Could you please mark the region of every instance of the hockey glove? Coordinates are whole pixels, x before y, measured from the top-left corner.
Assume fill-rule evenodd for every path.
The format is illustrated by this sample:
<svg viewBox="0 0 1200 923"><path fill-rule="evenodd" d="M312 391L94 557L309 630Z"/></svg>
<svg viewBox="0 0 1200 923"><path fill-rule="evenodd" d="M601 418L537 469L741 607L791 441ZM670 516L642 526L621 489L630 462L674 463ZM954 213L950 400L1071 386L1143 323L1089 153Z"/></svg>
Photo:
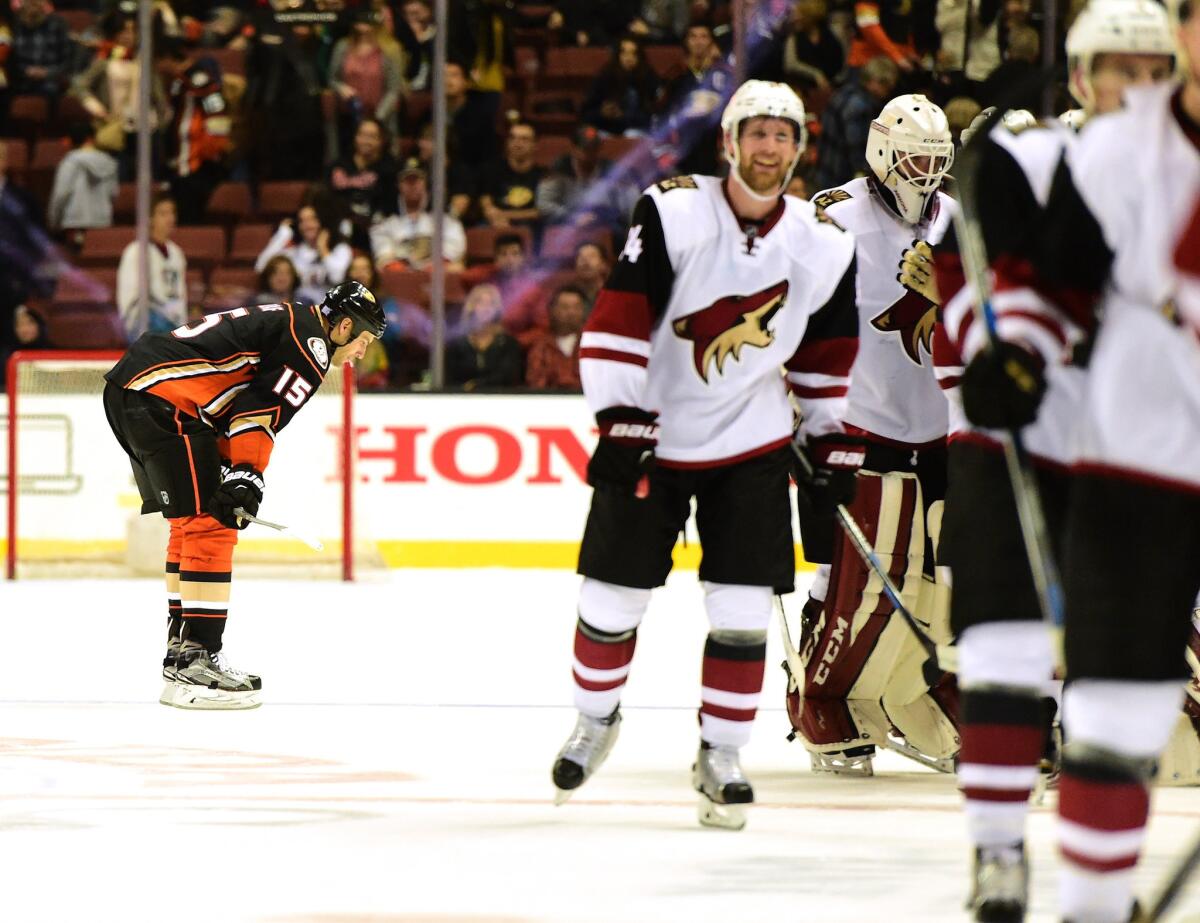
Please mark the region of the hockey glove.
<svg viewBox="0 0 1200 923"><path fill-rule="evenodd" d="M961 380L961 390L964 412L971 423L981 427L999 429L1016 429L1034 422L1046 389L1044 365L1040 358L1015 342L998 341L994 349L981 352L967 365Z"/></svg>
<svg viewBox="0 0 1200 923"><path fill-rule="evenodd" d="M927 241L915 240L912 247L903 252L896 280L906 288L914 292L933 304L940 305L941 300L933 265L932 251Z"/></svg>
<svg viewBox="0 0 1200 923"><path fill-rule="evenodd" d="M854 498L856 490L856 475L865 460L865 446L862 439L841 433L832 433L810 439L806 447L800 450L808 461L811 471L806 471L804 464L797 464L794 473L798 488L806 496L813 511L819 515L832 515L838 505L849 505Z"/></svg>
<svg viewBox="0 0 1200 923"><path fill-rule="evenodd" d="M234 510L240 508L252 516L257 514L263 496L264 482L262 474L249 464L243 463L223 469L223 480L209 499L208 510L209 514L227 528L244 529L249 523L234 514Z"/></svg>
<svg viewBox="0 0 1200 923"><path fill-rule="evenodd" d="M595 488L608 488L643 495L642 479L654 465L654 452L658 435L657 414L630 407L613 407L600 411L596 416L600 437L587 469L587 482Z"/></svg>

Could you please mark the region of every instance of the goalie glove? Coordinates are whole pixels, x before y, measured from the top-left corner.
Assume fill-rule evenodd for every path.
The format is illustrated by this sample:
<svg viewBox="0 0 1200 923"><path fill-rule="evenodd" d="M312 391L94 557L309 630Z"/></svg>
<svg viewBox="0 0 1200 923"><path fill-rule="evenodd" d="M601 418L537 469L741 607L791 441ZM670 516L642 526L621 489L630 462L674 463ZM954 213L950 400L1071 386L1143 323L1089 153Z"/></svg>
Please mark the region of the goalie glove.
<svg viewBox="0 0 1200 923"><path fill-rule="evenodd" d="M600 437L587 468L587 482L595 488L607 488L645 496L646 482L642 481L654 465L654 453L658 436L657 414L630 407L611 407L596 414Z"/></svg>
<svg viewBox="0 0 1200 923"><path fill-rule="evenodd" d="M224 469L221 483L213 493L209 501L208 513L226 528L243 529L250 523L235 515L234 510L240 508L252 516L256 516L262 500L264 485L263 475L250 464L244 463Z"/></svg>
<svg viewBox="0 0 1200 923"><path fill-rule="evenodd" d="M931 246L925 241L915 239L911 248L905 250L899 264L899 271L896 278L903 286L919 295L934 305L942 305L934 269Z"/></svg>
<svg viewBox="0 0 1200 923"><path fill-rule="evenodd" d="M1033 423L1037 416L1046 388L1044 364L1041 358L1016 343L1001 340L996 343L994 349L982 351L973 358L964 371L960 384L964 411L969 421L977 426L995 429L1016 429Z"/></svg>
<svg viewBox="0 0 1200 923"><path fill-rule="evenodd" d="M842 433L832 433L810 439L805 447L799 449L808 462L808 466L798 463L795 467L794 475L799 489L806 496L813 511L819 515L832 515L838 505L848 505L853 501L856 491L856 474L865 461L865 445L862 439Z"/></svg>

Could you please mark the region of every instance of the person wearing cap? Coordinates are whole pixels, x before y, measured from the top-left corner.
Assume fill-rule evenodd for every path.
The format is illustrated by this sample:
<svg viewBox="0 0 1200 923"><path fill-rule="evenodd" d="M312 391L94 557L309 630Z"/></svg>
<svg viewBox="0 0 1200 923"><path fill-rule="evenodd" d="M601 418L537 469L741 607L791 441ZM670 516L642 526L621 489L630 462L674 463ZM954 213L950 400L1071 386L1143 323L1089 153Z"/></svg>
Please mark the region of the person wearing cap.
<svg viewBox="0 0 1200 923"><path fill-rule="evenodd" d="M382 271L388 269L426 270L431 266L434 220L430 207L427 173L418 158L412 157L405 159L399 173L398 213L372 224L370 238L377 267ZM458 272L463 269L466 250L466 238L463 226L457 218L448 214L444 216L443 235L443 253L447 269Z"/></svg>
<svg viewBox="0 0 1200 923"><path fill-rule="evenodd" d="M602 134L591 125L581 125L574 134L570 151L557 160L537 185L536 206L546 224L571 224L579 228L600 224L617 227L630 215L637 198L637 190L624 185L609 187L600 183L612 164L598 156Z"/></svg>

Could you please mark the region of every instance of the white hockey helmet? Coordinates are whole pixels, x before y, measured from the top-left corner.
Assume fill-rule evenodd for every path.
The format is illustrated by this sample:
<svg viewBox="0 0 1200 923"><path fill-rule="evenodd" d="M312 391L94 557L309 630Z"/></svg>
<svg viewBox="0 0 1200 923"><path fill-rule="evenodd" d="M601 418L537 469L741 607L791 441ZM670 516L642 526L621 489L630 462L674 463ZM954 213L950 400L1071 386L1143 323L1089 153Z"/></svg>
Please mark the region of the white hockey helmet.
<svg viewBox="0 0 1200 923"><path fill-rule="evenodd" d="M1095 106L1095 92L1091 82L1095 56L1103 54L1138 54L1174 57L1177 51L1167 12L1156 0L1091 0L1077 16L1066 37L1066 47L1069 71L1069 89L1076 100L1090 113Z"/></svg>
<svg viewBox="0 0 1200 923"><path fill-rule="evenodd" d="M797 94L786 84L761 80L748 80L737 89L725 107L721 120L725 155L730 165L730 175L752 198L762 201L774 200L785 191L807 143L806 114L803 103ZM751 190L740 175L740 147L738 143L743 123L754 117L778 118L792 122L796 130L797 152L784 177L780 188L772 195L764 196Z"/></svg>
<svg viewBox="0 0 1200 923"><path fill-rule="evenodd" d="M954 146L947 118L942 110L923 95L911 94L897 97L887 103L878 117L872 121L868 134L866 159L886 203L906 223L915 225L923 219L954 159Z"/></svg>

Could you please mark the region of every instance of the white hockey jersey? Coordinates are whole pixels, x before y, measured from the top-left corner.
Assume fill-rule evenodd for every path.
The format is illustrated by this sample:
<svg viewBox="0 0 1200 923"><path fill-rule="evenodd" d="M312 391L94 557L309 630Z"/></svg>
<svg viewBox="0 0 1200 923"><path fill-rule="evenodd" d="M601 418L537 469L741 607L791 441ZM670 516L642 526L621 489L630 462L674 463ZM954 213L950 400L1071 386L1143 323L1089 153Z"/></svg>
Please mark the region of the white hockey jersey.
<svg viewBox="0 0 1200 923"><path fill-rule="evenodd" d="M1077 449L1075 433L1086 372L1067 362L1072 345L1083 337L1083 329L1046 296L1029 284L1034 270L1029 253L1038 246L1034 235L1048 200L1055 174L1066 150L1074 143L1075 134L1056 121L1015 132L999 123L988 136L990 147L981 158L978 181L980 218L994 272L993 306L1000 338L1017 340L1037 350L1046 362L1047 391L1035 422L1021 430L1026 450L1038 461L1067 466L1076 460ZM964 366L986 343L986 332L973 313L974 288L967 285L956 292L943 291L945 337L935 336L935 364L937 376L948 398L951 438L971 438L997 444L999 434L974 427L966 420L957 386Z"/></svg>
<svg viewBox="0 0 1200 923"><path fill-rule="evenodd" d="M947 406L932 370L932 341L938 306L896 281L902 255L917 238L935 246L952 223L956 202L940 191L931 218L915 226L903 222L872 192L869 179L859 178L814 196L813 203L856 237L857 297L859 316L859 352L852 372L845 423L885 440L915 447L941 441L948 432Z"/></svg>
<svg viewBox="0 0 1200 923"><path fill-rule="evenodd" d="M786 196L762 222L748 223L734 215L721 178L683 175L648 188L636 206L626 242L580 338L580 369L584 392L592 411L622 406L658 412L660 427L657 457L665 466L702 467L731 463L784 445L793 433L793 412L786 393L789 384L803 412L802 431L807 437L841 430L851 367L858 347L853 236L819 217L812 203Z"/></svg>
<svg viewBox="0 0 1200 923"><path fill-rule="evenodd" d="M117 306L122 323L131 342L148 330L168 330L187 323L188 316L187 265L185 255L176 243L169 241L163 247L151 241L148 247L149 312L141 312L138 305L139 273L139 245L134 241L126 246L119 261L117 281Z"/></svg>

